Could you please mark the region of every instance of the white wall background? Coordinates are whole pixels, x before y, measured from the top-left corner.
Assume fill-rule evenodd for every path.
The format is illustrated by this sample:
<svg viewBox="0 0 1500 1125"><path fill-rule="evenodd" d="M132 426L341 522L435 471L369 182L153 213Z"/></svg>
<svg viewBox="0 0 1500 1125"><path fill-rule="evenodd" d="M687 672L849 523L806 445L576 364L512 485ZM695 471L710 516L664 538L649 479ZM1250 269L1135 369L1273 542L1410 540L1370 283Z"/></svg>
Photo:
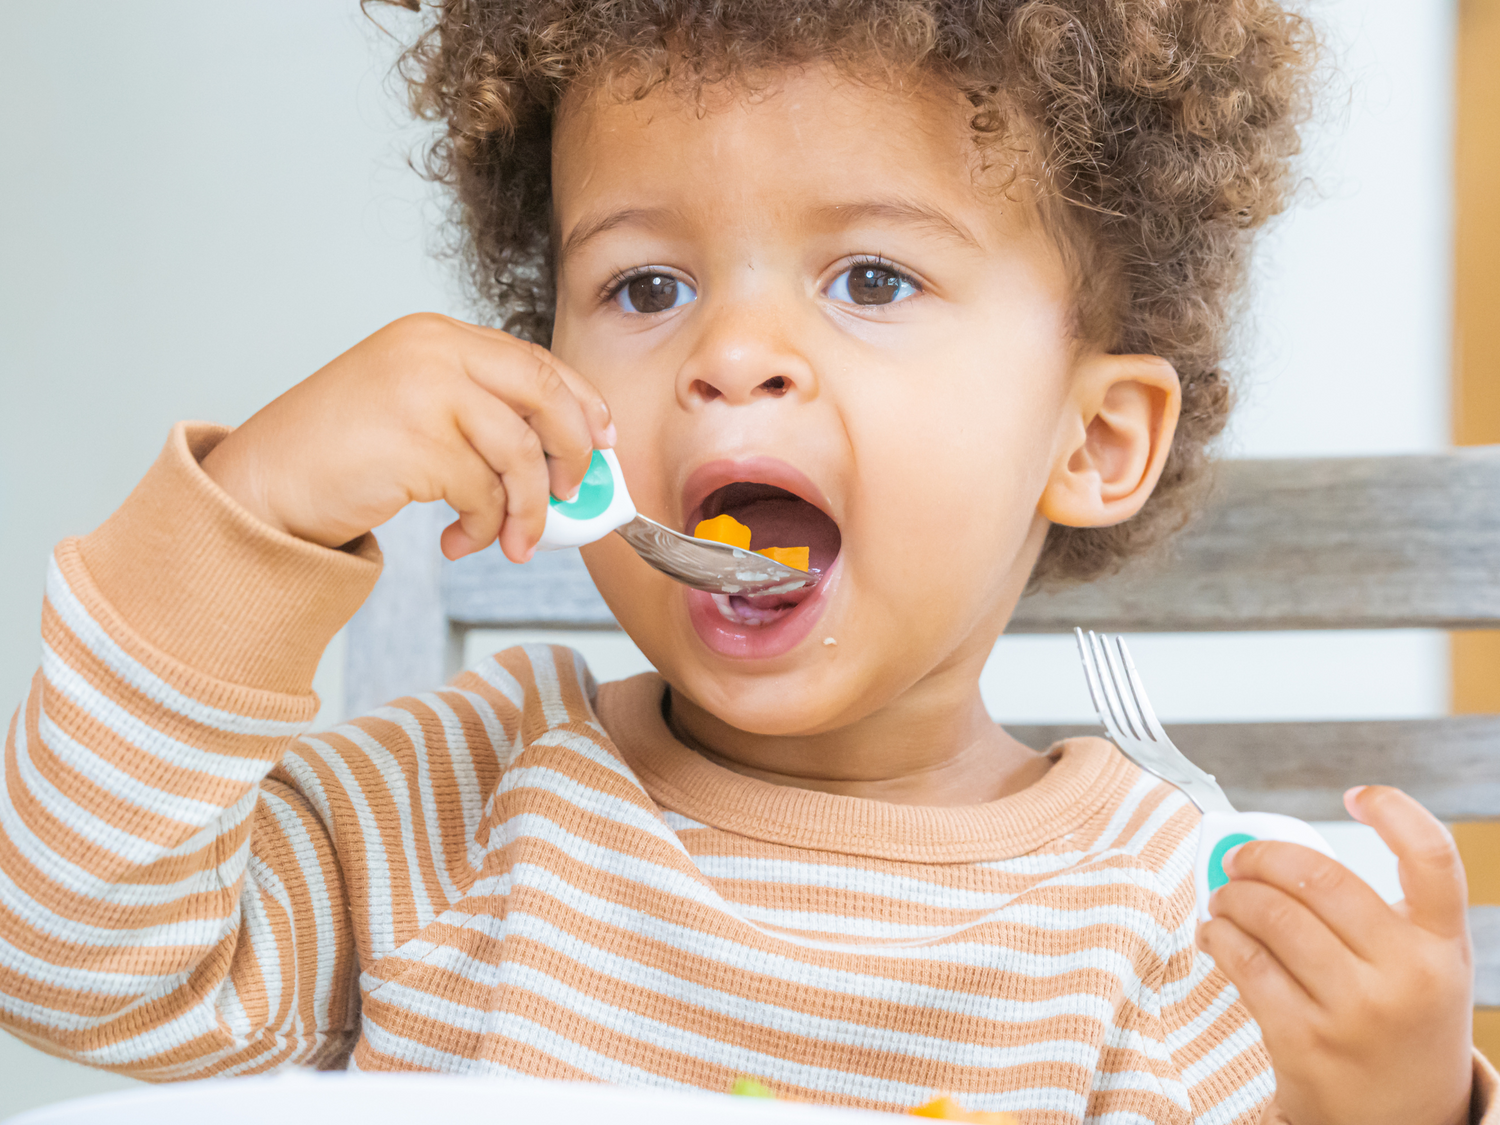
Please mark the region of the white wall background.
<svg viewBox="0 0 1500 1125"><path fill-rule="evenodd" d="M396 47L360 16L356 2L311 4L280 0L235 6L171 0L128 6L97 1L72 5L9 5L0 35L7 63L0 71L0 628L0 704L19 702L40 653L36 632L45 559L57 539L89 530L117 506L154 457L173 421L189 416L233 423L383 323L418 308L461 313L445 269L423 253L438 206L403 161L417 138L385 79ZM1318 191L1269 238L1244 362L1249 381L1230 447L1237 456L1325 455L1442 449L1447 441L1449 79L1452 6L1449 0L1325 0L1315 6L1341 65L1342 94L1317 131L1309 169ZM1445 646L1438 635L1345 634L1141 638L1134 648L1162 713L1174 719L1403 716L1442 713L1448 691ZM986 699L1009 720L1088 718L1074 658L1064 638L1005 639L985 674ZM0 1034L0 1117L41 1103L122 1086L126 1080L52 1059ZM602 678L631 672L642 664L626 637L594 634L585 646ZM330 718L339 712L338 653L331 651L320 678ZM475 658L511 638L472 636Z"/></svg>

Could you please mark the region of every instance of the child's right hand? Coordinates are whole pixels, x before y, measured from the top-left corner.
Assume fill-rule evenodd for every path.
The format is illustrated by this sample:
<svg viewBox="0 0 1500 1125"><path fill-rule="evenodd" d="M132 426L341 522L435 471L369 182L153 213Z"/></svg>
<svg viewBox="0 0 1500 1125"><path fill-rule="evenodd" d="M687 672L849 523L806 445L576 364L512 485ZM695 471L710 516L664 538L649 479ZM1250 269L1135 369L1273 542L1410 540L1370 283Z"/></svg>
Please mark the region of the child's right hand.
<svg viewBox="0 0 1500 1125"><path fill-rule="evenodd" d="M1211 899L1212 919L1199 928L1199 943L1232 981L1260 1027L1276 1073L1276 1099L1262 1117L1262 1125L1454 1125L1468 1121L1473 1084L1472 1021L1473 962L1467 924L1465 874L1453 838L1416 800L1389 786L1365 786L1345 794L1345 806L1357 821L1372 826L1398 859L1404 901L1390 906L1364 881L1337 862L1310 849L1279 841L1249 841L1223 857L1230 880Z"/></svg>
<svg viewBox="0 0 1500 1125"><path fill-rule="evenodd" d="M446 499L460 517L441 534L442 550L451 560L479 550L498 539L506 556L519 563L529 558L544 528L549 494L566 499L580 486L594 450L615 444L609 409L596 389L545 349L500 331L433 314L415 314L386 325L272 402L224 439L203 461L204 471L250 513L275 528L331 548L345 544L391 518L408 503Z"/></svg>

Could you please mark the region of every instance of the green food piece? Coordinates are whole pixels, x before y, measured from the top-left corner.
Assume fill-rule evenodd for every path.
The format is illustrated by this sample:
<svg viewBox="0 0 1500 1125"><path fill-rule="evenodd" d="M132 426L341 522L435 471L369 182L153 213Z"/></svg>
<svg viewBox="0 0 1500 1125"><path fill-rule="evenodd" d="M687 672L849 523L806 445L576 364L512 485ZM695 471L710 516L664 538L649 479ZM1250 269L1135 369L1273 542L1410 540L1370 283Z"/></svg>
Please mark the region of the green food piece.
<svg viewBox="0 0 1500 1125"><path fill-rule="evenodd" d="M738 1096L774 1099L775 1095L767 1086L755 1079L749 1077L741 1076L734 1081L730 1091L732 1095Z"/></svg>

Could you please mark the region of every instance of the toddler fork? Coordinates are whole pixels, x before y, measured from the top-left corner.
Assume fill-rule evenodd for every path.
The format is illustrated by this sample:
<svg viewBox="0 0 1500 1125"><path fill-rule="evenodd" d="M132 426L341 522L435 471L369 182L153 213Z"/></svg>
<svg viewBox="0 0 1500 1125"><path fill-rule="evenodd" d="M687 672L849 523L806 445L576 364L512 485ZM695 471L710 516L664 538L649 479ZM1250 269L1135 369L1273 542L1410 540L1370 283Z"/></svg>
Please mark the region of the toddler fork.
<svg viewBox="0 0 1500 1125"><path fill-rule="evenodd" d="M1123 638L1074 630L1093 705L1111 741L1135 764L1179 789L1203 814L1194 868L1197 910L1201 921L1209 920L1208 897L1229 879L1221 865L1225 854L1236 845L1260 839L1298 843L1336 859L1330 846L1310 824L1283 814L1236 811L1214 778L1194 764L1175 747L1160 724L1149 701Z"/></svg>

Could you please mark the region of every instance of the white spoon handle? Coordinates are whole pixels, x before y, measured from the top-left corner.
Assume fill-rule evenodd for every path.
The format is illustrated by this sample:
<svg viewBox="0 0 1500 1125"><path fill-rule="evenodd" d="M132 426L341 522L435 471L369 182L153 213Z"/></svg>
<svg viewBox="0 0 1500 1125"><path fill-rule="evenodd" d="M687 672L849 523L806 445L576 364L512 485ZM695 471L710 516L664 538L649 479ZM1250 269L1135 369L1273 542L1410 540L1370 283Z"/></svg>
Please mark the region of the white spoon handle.
<svg viewBox="0 0 1500 1125"><path fill-rule="evenodd" d="M595 542L634 519L637 513L625 484L614 450L595 450L590 465L576 497L571 502L550 498L544 531L537 545L537 551L549 551L579 547Z"/></svg>

